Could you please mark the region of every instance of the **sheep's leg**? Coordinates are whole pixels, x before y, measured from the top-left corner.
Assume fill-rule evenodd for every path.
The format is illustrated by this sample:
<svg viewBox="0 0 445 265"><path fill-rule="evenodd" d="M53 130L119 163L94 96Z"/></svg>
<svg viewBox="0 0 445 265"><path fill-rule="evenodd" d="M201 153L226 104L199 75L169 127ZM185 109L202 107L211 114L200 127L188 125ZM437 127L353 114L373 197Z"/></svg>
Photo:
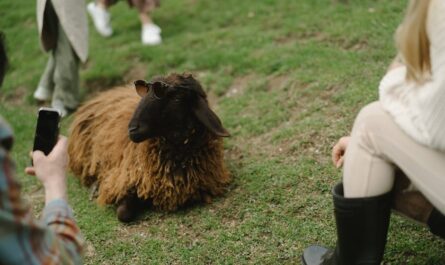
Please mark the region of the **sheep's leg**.
<svg viewBox="0 0 445 265"><path fill-rule="evenodd" d="M212 203L212 199L211 195L205 192L201 192L201 197L203 202L208 204Z"/></svg>
<svg viewBox="0 0 445 265"><path fill-rule="evenodd" d="M89 191L90 191L89 198L91 200L93 200L97 198L99 193L99 184L97 180L95 182L91 184Z"/></svg>
<svg viewBox="0 0 445 265"><path fill-rule="evenodd" d="M130 222L134 220L141 211L144 205L144 201L136 196L136 194L129 194L120 201L118 203L117 211L117 215L118 219L122 222Z"/></svg>

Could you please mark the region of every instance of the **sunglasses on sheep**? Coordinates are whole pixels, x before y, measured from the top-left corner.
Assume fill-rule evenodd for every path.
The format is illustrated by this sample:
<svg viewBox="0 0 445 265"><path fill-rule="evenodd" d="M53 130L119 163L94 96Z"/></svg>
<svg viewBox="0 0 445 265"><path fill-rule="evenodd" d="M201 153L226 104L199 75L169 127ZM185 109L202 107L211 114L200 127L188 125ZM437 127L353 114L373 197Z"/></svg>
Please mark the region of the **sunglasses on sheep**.
<svg viewBox="0 0 445 265"><path fill-rule="evenodd" d="M150 91L152 92L152 96L157 99L159 99L163 98L166 94L169 88L171 88L171 85L161 81L147 82L143 80L138 80L134 82L134 83L136 90L139 96L143 97L150 93Z"/></svg>

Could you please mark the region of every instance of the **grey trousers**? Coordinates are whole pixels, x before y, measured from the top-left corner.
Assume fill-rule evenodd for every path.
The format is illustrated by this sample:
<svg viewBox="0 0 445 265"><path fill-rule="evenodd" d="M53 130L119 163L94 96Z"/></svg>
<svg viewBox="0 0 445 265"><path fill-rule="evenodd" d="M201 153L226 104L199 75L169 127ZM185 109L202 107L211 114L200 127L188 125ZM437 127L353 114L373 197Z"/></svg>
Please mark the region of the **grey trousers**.
<svg viewBox="0 0 445 265"><path fill-rule="evenodd" d="M72 109L76 109L79 103L79 59L72 47L64 31L50 2L48 2L45 12L45 22L51 25L57 33L57 37L54 46L55 46L50 52L50 56L43 74L38 85L52 92L52 101L61 101L66 108Z"/></svg>
<svg viewBox="0 0 445 265"><path fill-rule="evenodd" d="M345 197L367 197L380 195L390 191L394 183L396 168L402 170L415 186L441 213L445 215L445 152L432 149L416 142L401 130L390 115L383 110L379 102L374 102L363 108L355 120L350 140L346 151L343 172L343 177Z"/></svg>

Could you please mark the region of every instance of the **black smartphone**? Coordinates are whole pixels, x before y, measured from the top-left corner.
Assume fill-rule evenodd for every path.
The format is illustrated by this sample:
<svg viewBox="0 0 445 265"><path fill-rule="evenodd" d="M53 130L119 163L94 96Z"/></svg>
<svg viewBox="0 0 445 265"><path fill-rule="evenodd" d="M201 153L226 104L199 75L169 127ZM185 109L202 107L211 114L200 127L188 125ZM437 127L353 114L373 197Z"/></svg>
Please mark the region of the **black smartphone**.
<svg viewBox="0 0 445 265"><path fill-rule="evenodd" d="M60 115L58 111L54 109L44 107L39 109L38 113L38 117L35 135L34 142L33 151L38 150L42 151L46 156L50 153L57 142L59 134Z"/></svg>

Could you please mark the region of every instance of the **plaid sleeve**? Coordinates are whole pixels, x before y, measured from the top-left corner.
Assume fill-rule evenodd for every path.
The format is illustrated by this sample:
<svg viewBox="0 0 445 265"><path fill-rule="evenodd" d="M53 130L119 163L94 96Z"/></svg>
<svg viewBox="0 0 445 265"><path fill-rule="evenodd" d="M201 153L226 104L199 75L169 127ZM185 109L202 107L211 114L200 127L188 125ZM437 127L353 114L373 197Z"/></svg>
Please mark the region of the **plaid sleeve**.
<svg viewBox="0 0 445 265"><path fill-rule="evenodd" d="M56 200L48 203L44 210L42 221L35 220L30 213L30 208L20 199L20 185L13 179L14 171L14 167L5 150L0 147L0 264L82 264L81 253L83 242L80 232L73 218L71 209L64 200Z"/></svg>

